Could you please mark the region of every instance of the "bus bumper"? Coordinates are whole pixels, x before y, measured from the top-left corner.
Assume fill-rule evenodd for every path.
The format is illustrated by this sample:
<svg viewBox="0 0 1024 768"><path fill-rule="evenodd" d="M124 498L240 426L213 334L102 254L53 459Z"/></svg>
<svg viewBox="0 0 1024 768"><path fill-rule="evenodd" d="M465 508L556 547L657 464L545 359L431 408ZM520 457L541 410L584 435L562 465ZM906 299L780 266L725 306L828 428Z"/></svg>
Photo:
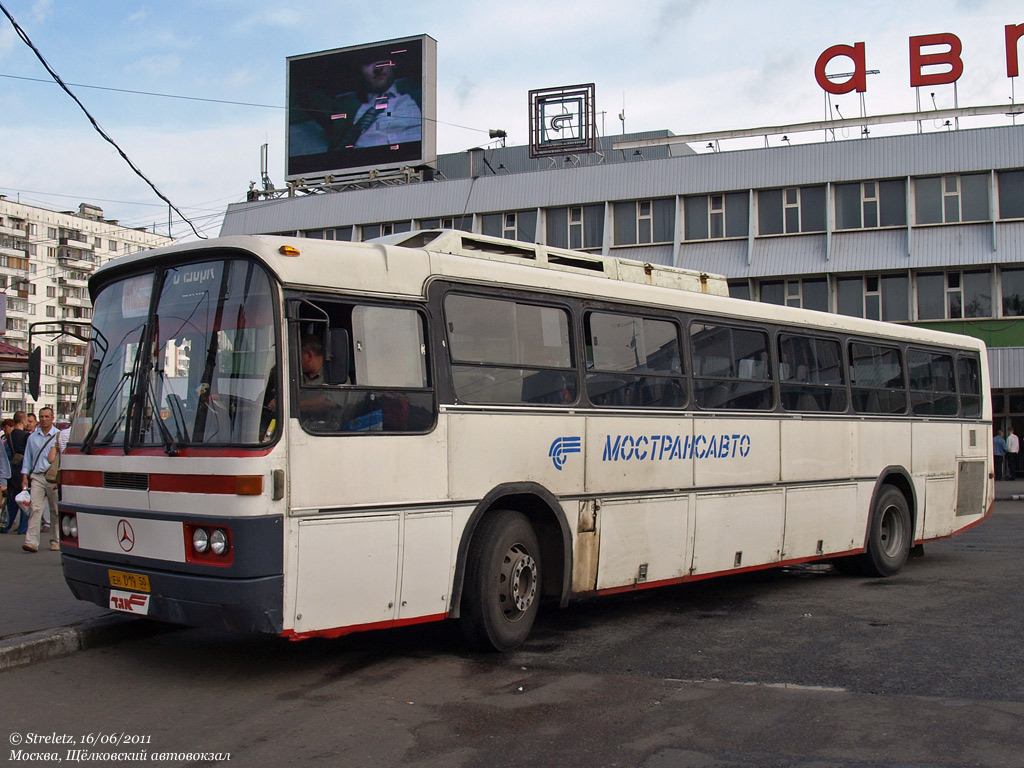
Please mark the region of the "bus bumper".
<svg viewBox="0 0 1024 768"><path fill-rule="evenodd" d="M155 620L219 630L281 634L283 627L283 575L235 579L169 572L132 566L126 567L131 573L148 577L152 589L144 615ZM112 607L110 577L111 563L94 561L76 554L64 552L62 558L65 579L76 598L108 608Z"/></svg>

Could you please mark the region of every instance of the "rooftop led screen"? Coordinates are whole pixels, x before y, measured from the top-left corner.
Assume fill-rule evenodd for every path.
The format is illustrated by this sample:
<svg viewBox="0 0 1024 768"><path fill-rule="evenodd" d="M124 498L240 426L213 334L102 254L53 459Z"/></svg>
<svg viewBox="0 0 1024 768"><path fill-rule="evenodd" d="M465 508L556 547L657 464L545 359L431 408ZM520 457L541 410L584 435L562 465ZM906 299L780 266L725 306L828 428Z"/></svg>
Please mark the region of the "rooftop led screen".
<svg viewBox="0 0 1024 768"><path fill-rule="evenodd" d="M436 40L426 35L296 56L288 57L287 179L312 179L367 170L431 164L436 160Z"/></svg>

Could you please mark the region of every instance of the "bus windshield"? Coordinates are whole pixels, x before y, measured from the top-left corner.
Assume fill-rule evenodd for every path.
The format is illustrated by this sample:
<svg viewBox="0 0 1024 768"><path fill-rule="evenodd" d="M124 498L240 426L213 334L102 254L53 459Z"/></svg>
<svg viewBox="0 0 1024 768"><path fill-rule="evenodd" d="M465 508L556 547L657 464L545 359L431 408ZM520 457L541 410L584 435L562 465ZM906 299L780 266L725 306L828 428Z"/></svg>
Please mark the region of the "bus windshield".
<svg viewBox="0 0 1024 768"><path fill-rule="evenodd" d="M264 270L254 262L237 259L219 259L168 267L108 284L97 294L86 375L70 441L88 450L95 446L163 446L169 454L191 445L258 445L271 442L280 423L276 393L278 344L271 284Z"/></svg>

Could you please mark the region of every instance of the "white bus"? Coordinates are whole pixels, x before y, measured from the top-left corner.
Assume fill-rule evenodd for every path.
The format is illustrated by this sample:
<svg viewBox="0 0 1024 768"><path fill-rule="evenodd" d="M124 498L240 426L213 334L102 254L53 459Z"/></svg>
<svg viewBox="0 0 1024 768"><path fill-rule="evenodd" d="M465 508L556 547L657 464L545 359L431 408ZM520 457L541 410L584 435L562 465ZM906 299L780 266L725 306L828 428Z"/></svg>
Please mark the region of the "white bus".
<svg viewBox="0 0 1024 768"><path fill-rule="evenodd" d="M957 533L985 519L994 499L991 415L984 344L968 337L733 299L721 277L449 231L421 231L360 244L259 236L222 238L159 249L113 261L93 275L94 328L69 448L63 458L60 519L63 567L68 584L80 599L169 622L308 638L457 618L474 646L506 651L526 640L542 597L564 606L571 598L654 587L794 563L837 562L882 577L900 571L913 547Z"/></svg>

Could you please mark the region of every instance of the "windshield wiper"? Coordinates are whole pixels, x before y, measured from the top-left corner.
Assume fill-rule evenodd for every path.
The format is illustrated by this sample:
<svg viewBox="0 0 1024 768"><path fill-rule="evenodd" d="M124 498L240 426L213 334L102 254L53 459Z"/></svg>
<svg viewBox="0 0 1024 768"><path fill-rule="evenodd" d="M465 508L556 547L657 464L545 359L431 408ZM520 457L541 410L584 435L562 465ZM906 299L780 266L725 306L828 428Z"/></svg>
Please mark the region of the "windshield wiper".
<svg viewBox="0 0 1024 768"><path fill-rule="evenodd" d="M82 451L87 454L91 452L102 425L108 412L122 389L126 380L130 377L131 372L124 372L114 389L95 418L89 431L83 439ZM104 442L110 442L125 414L123 410L117 418L113 427L108 433Z"/></svg>
<svg viewBox="0 0 1024 768"><path fill-rule="evenodd" d="M150 410L149 419L150 422L155 422L159 432L163 441L164 449L168 456L177 456L179 452L179 445L169 430L161 417L157 395L155 389L155 378L150 376L150 386L147 387L147 404ZM164 373L161 369L156 372L163 378ZM148 431L148 425L143 429L143 433Z"/></svg>

